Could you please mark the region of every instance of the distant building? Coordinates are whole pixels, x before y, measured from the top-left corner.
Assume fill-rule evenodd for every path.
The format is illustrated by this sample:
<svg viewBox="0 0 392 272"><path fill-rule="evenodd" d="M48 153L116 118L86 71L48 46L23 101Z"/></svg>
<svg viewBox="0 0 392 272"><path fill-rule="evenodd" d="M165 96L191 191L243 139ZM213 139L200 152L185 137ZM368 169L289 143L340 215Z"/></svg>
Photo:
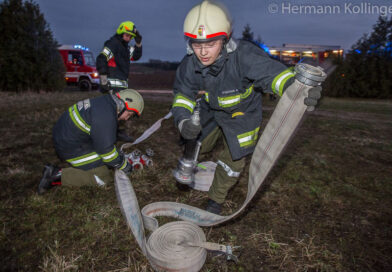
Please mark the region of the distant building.
<svg viewBox="0 0 392 272"><path fill-rule="evenodd" d="M318 65L322 64L326 60L331 59L342 58L344 52L341 46L325 45L318 45L296 44L283 44L282 47L277 47L273 46L269 47L269 51L271 56L289 65L294 65L301 60L307 63Z"/></svg>

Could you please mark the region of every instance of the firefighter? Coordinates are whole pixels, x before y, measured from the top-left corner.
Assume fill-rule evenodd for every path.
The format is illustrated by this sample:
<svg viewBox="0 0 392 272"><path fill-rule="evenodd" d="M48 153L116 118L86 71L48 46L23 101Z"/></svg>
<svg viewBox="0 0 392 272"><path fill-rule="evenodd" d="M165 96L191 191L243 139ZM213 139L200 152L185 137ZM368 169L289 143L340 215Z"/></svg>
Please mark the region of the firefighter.
<svg viewBox="0 0 392 272"><path fill-rule="evenodd" d="M142 37L132 21L126 21L121 23L117 29L116 34L104 43L103 51L98 55L96 63L97 69L100 75L100 87L105 91L114 90L115 92L124 89L128 89L128 78L130 66L130 61L137 61L142 55ZM129 42L133 39L135 39L135 46L129 46Z"/></svg>
<svg viewBox="0 0 392 272"><path fill-rule="evenodd" d="M44 166L43 175L38 188L38 193L41 194L56 185L71 186L85 186L104 185L113 180L113 176L109 168L121 169L126 173L131 173L132 167L128 160L115 146L116 140L117 123L120 119L126 121L135 116L140 116L144 107L144 102L142 96L134 90L126 89L115 93L111 93L95 98L80 101L69 108L59 119L53 127L53 138L55 149L60 159L68 162L73 167L61 168L49 164Z"/></svg>
<svg viewBox="0 0 392 272"><path fill-rule="evenodd" d="M181 62L177 70L174 86L174 99L172 108L175 124L183 138L187 140L193 140L197 138L202 142L201 154L212 151L220 138L223 139L223 150L218 155L217 167L214 176L213 182L208 193L207 211L217 214L221 213L222 205L230 188L236 183L241 172L245 166L245 156L253 153L257 140L262 117L261 93L255 90L282 95L286 88L294 82L295 75L292 69L271 58L259 47L248 41L236 41L232 36L232 25L229 13L222 5L211 1L203 1L191 9L184 20L184 34L187 41L187 54ZM203 94L200 113L201 125L196 125L189 119L195 106L195 101L198 94ZM315 106L322 90L318 87L309 91L309 97L304 100L305 104L309 106Z"/></svg>
<svg viewBox="0 0 392 272"><path fill-rule="evenodd" d="M128 88L128 78L130 66L130 62L138 60L142 55L142 37L136 28L134 23L130 21L125 21L120 24L115 34L108 40L104 44L103 49L97 58L96 65L100 78L100 87L103 92L111 90L115 92ZM125 132L125 128L121 124L121 129L117 131L119 141L131 142L134 140ZM129 42L133 39L135 40L135 46L129 46Z"/></svg>

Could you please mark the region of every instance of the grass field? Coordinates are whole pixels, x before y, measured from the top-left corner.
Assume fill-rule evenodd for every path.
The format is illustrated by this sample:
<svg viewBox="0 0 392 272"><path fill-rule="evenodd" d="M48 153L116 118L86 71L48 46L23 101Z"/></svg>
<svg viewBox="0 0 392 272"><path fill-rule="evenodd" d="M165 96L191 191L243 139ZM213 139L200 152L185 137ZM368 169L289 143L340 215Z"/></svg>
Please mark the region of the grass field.
<svg viewBox="0 0 392 272"><path fill-rule="evenodd" d="M300 128L253 201L239 217L221 226L204 229L208 241L241 246L239 264L228 262L223 258L209 255L203 271L392 271L392 101L379 101L324 99L315 114L307 114ZM84 98L98 95L98 93L61 92L48 94L0 94L0 127L1 131L0 154L0 239L0 271L152 271L131 234L119 209L113 185L102 188L57 188L40 197L36 193L43 165L48 162L65 166L56 156L52 145L51 130L54 123L68 106ZM157 201L176 201L204 208L207 197L206 193L194 191L178 191L171 174L181 154L177 132L169 119L158 132L137 147L143 151L150 146L155 152L153 168L132 173L131 178L141 206ZM142 118L126 125L135 138L169 110L170 102L161 102L156 98L146 101L146 108ZM241 175L240 181L230 193L224 207L224 214L229 214L239 208L247 193L247 172ZM272 111L263 112L263 127ZM266 107L271 108L275 105L266 99ZM161 224L170 220L163 218Z"/></svg>

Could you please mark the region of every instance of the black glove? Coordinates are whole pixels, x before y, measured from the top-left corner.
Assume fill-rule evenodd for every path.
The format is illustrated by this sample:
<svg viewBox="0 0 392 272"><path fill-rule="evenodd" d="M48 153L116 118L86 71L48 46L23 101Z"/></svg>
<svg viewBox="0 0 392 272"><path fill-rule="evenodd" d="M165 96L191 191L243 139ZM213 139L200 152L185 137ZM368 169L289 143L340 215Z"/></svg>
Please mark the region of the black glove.
<svg viewBox="0 0 392 272"><path fill-rule="evenodd" d="M111 88L110 84L107 78L107 75L100 75L100 86L101 90L105 91L109 91Z"/></svg>
<svg viewBox="0 0 392 272"><path fill-rule="evenodd" d="M135 43L138 45L140 45L142 40L142 36L140 34L138 30L137 29L135 35L136 33L136 35L134 39L135 39Z"/></svg>
<svg viewBox="0 0 392 272"><path fill-rule="evenodd" d="M125 168L121 170L126 174L127 175L128 175L133 171L133 167L129 162L127 158L126 161L127 159L127 164Z"/></svg>
<svg viewBox="0 0 392 272"><path fill-rule="evenodd" d="M309 96L304 99L304 104L308 106L307 110L309 111L313 111L315 105L316 107L317 103L321 96L322 87L321 86L317 86L310 89L309 88L308 95Z"/></svg>
<svg viewBox="0 0 392 272"><path fill-rule="evenodd" d="M181 123L179 128L180 130L180 132L184 139L189 140L196 139L201 130L201 125L195 125L190 119L186 119Z"/></svg>

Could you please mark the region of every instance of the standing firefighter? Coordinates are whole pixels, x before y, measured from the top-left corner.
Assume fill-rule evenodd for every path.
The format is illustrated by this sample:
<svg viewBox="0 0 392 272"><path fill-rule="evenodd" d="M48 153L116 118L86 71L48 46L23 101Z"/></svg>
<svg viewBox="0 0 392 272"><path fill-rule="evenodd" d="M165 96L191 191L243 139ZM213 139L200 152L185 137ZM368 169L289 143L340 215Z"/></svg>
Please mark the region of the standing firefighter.
<svg viewBox="0 0 392 272"><path fill-rule="evenodd" d="M295 75L292 69L272 59L260 48L248 41L235 41L232 37L232 26L229 14L223 6L211 1L204 1L191 9L185 19L184 26L184 32L187 42L187 53L177 70L174 88L175 97L172 107L175 123L184 139L193 140L197 138L202 142L201 153L210 152L215 148L218 139L223 138L224 149L218 156L217 166L212 184L208 193L207 211L220 214L221 206L225 199L229 190L236 182L245 165L245 156L253 153L257 140L262 117L261 93L254 90L258 89L281 96L287 87L294 82ZM197 94L203 94L200 113L201 125L196 125L190 118L196 104L195 102ZM305 99L305 105L314 106L320 96L321 88L314 88L309 93L309 97Z"/></svg>
<svg viewBox="0 0 392 272"><path fill-rule="evenodd" d="M128 79L130 67L130 62L138 60L142 55L142 37L132 21L125 21L120 24L115 34L108 40L104 43L104 47L100 54L98 55L96 63L97 69L100 75L100 88L105 92L111 90L117 92L128 88ZM122 141L130 142L133 140L126 132L122 125L117 133L118 139ZM129 46L129 42L133 39L135 39L135 46Z"/></svg>
<svg viewBox="0 0 392 272"><path fill-rule="evenodd" d="M100 79L101 89L105 91L112 90L117 91L128 88L128 80L130 65L130 61L137 61L142 55L142 37L132 21L127 21L120 24L115 34L108 40L104 43L104 47L100 54L98 55L96 63L97 69L100 75ZM129 46L129 42L133 39L135 39L135 46Z"/></svg>
<svg viewBox="0 0 392 272"><path fill-rule="evenodd" d="M38 193L41 194L56 185L71 186L86 186L103 185L113 180L113 175L109 169L109 167L123 170L125 173L129 173L133 170L131 165L121 152L118 151L115 145L116 139L117 124L120 119L126 121L134 116L140 116L144 107L144 103L143 99L139 93L131 89L127 89L114 94L108 94L96 98L80 101L69 108L60 118L53 127L53 139L55 148L59 158L68 162L73 166L61 169L52 165L47 165L44 167L43 176L39 184Z"/></svg>

